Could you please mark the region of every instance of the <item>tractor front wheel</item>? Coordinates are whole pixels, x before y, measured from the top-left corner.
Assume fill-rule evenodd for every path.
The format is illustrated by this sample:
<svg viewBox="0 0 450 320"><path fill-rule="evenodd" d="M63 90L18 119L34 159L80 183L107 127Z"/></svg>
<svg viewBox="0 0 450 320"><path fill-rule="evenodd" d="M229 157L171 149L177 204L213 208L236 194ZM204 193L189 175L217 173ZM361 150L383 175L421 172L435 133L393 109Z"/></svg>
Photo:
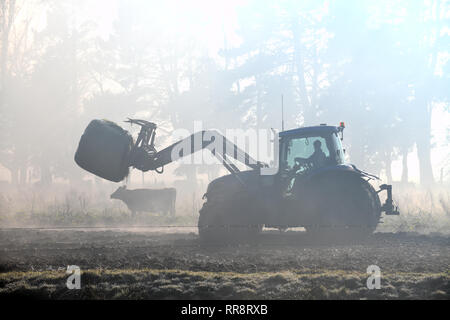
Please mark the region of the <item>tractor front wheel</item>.
<svg viewBox="0 0 450 320"><path fill-rule="evenodd" d="M248 198L236 196L232 197L222 197L220 199L209 196L201 209L198 224L199 236L202 243L207 245L211 244L215 245L232 244L251 242L255 240L257 236L262 230L262 225L255 223L254 215L254 211L251 206Z"/></svg>

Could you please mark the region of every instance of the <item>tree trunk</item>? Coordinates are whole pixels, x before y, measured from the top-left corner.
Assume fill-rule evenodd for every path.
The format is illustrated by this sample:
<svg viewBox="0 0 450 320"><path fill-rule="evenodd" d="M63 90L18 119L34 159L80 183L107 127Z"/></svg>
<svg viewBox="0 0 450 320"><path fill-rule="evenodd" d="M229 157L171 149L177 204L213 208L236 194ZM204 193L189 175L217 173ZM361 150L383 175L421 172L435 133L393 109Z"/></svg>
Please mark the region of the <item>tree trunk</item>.
<svg viewBox="0 0 450 320"><path fill-rule="evenodd" d="M19 181L18 178L19 172L18 168L9 168L11 175L11 184L13 185L17 185Z"/></svg>
<svg viewBox="0 0 450 320"><path fill-rule="evenodd" d="M434 184L434 179L432 170L431 159L431 117L431 108L430 104L425 101L420 101L426 105L425 109L423 104L420 109L422 109L420 113L421 117L420 116L421 125L418 133L417 134L416 144L417 146L417 154L419 162L420 177L420 181L422 185L428 187Z"/></svg>
<svg viewBox="0 0 450 320"><path fill-rule="evenodd" d="M15 10L15 0L11 0L9 1L0 1L2 13L2 15L0 18L2 20L1 24L1 28L0 30L2 34L2 38L1 39L2 43L1 47L0 68L0 83L1 87L0 91L4 91L6 79L7 69L6 71L7 65L8 56L9 40L9 36L14 18Z"/></svg>
<svg viewBox="0 0 450 320"><path fill-rule="evenodd" d="M314 122L314 113L311 107L307 92L305 79L304 64L304 58L302 54L301 43L300 30L300 26L297 20L297 16L292 19L292 29L294 45L294 65L297 77L298 77L298 89L300 101L300 108L303 112L304 120L304 124L306 124Z"/></svg>
<svg viewBox="0 0 450 320"><path fill-rule="evenodd" d="M19 170L20 174L20 185L26 185L27 179L27 171L28 171L26 166L21 166Z"/></svg>

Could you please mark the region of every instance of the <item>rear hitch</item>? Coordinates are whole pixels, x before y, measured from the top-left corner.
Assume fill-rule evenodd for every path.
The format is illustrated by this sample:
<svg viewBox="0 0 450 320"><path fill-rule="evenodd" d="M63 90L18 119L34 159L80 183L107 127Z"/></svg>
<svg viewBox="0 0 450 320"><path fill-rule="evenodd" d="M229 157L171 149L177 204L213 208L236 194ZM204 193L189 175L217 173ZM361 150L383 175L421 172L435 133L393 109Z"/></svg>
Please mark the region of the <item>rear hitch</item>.
<svg viewBox="0 0 450 320"><path fill-rule="evenodd" d="M390 185L384 184L380 186L380 190L377 191L377 193L382 192L380 191L386 190L387 192L387 198L385 202L381 207L381 211L384 211L386 215L398 215L401 213L398 211L398 207L393 205L392 194L392 185Z"/></svg>

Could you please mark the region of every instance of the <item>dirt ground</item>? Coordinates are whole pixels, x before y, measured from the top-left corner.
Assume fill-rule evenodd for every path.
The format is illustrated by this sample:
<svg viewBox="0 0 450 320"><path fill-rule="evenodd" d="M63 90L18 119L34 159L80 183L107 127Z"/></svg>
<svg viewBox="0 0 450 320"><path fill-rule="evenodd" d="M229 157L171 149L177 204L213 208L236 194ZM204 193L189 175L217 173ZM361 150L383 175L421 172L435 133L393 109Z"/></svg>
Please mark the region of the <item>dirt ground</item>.
<svg viewBox="0 0 450 320"><path fill-rule="evenodd" d="M265 231L254 245L206 246L200 244L196 228L145 229L88 229L80 230L8 229L0 230L0 294L1 298L24 297L51 299L281 299L450 299L450 237L437 234L421 235L410 233L376 233L364 242L318 243L311 240L305 232L292 232ZM66 288L67 265L78 265L81 270L81 290L70 290ZM381 271L381 289L367 289L368 265L377 265Z"/></svg>

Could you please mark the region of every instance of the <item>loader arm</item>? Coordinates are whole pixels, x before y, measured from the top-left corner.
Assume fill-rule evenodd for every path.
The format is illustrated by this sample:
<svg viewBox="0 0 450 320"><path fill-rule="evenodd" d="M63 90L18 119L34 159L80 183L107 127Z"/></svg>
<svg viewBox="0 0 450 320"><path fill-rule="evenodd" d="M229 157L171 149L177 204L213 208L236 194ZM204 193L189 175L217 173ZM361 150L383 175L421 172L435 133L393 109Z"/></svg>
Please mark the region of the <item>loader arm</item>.
<svg viewBox="0 0 450 320"><path fill-rule="evenodd" d="M75 162L82 168L102 178L116 182L122 181L129 173L129 166L142 171L153 170L162 174L164 166L203 149L207 149L233 174L237 177L239 170L230 160L234 159L244 164L255 171L267 165L256 160L222 135L216 130L199 131L157 152L154 144L157 125L145 120L129 119L125 122L142 127L135 143L131 134L113 122L106 120L92 120L81 137L75 156Z"/></svg>
<svg viewBox="0 0 450 320"><path fill-rule="evenodd" d="M255 160L247 153L226 138L216 130L204 130L193 134L155 153L149 153L143 148L135 148L132 153L130 163L134 167L142 171L154 170L158 172L159 169L172 162L192 154L203 149L207 149L233 174L240 171L229 159L234 159L244 164L252 169L256 170L266 165Z"/></svg>

